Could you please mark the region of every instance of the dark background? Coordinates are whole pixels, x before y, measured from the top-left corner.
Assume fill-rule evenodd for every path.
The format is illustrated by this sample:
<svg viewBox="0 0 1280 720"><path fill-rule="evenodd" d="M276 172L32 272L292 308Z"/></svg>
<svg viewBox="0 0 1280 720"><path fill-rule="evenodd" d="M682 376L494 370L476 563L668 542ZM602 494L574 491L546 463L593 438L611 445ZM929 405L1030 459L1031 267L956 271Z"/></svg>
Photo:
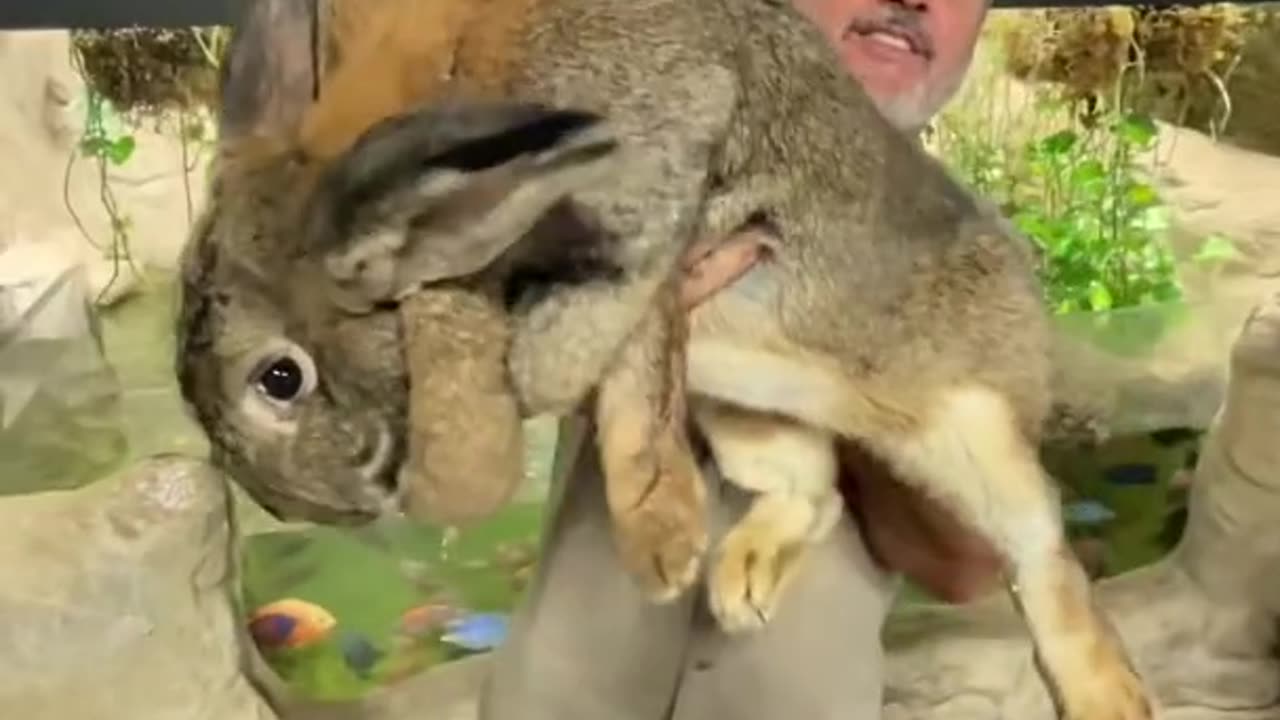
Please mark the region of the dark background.
<svg viewBox="0 0 1280 720"><path fill-rule="evenodd" d="M174 27L228 24L238 4L247 0L0 0L0 29L69 28L102 28L131 26ZM1208 4L1199 0L1188 2L1100 2L1096 0L993 0L995 8L1080 7L1107 5L1138 5L1151 7ZM1260 0L1243 0L1244 5Z"/></svg>

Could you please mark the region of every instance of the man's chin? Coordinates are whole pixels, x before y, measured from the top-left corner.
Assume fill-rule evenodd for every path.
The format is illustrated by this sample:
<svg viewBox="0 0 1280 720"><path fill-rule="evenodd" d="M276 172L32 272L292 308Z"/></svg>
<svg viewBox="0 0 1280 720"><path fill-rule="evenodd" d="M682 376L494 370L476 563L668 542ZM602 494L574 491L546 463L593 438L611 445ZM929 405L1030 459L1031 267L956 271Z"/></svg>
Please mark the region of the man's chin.
<svg viewBox="0 0 1280 720"><path fill-rule="evenodd" d="M901 130L910 131L923 127L930 121L935 111L928 99L925 80L922 73L901 71L890 74L875 74L867 73L859 78L860 83L879 110L893 124Z"/></svg>
<svg viewBox="0 0 1280 720"><path fill-rule="evenodd" d="M916 133L926 126L932 118L934 114L931 109L926 107L923 99L914 95L907 97L902 96L877 100L876 104L882 115L886 117L892 125L907 133Z"/></svg>

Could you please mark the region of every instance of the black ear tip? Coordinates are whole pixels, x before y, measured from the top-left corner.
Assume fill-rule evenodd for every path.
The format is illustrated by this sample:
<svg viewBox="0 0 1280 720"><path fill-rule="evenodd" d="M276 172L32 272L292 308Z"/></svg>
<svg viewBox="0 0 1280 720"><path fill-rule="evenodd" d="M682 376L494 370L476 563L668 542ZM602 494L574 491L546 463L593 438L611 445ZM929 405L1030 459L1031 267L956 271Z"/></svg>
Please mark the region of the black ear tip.
<svg viewBox="0 0 1280 720"><path fill-rule="evenodd" d="M503 123L504 127L494 132L477 134L437 154L427 162L432 165L470 171L487 169L510 161L521 155L535 155L561 148L576 135L604 121L601 115L578 109L533 108L524 107Z"/></svg>
<svg viewBox="0 0 1280 720"><path fill-rule="evenodd" d="M604 117L599 114L575 108L554 108L539 106L526 119L522 118L510 124L507 129L494 135L492 139L504 136L521 139L517 144L524 144L527 152L536 152L549 149L577 134L603 123Z"/></svg>
<svg viewBox="0 0 1280 720"><path fill-rule="evenodd" d="M602 122L604 118L598 114L576 109L555 109L550 111L544 121L548 123L551 127L559 130L562 136L589 128Z"/></svg>

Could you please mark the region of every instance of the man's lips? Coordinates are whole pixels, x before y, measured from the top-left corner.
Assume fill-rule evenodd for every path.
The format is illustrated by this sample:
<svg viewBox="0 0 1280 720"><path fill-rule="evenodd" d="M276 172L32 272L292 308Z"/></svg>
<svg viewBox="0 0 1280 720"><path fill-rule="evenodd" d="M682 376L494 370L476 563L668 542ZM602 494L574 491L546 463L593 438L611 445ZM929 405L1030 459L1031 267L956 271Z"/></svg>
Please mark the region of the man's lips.
<svg viewBox="0 0 1280 720"><path fill-rule="evenodd" d="M883 32L876 32L866 36L870 40L904 52L909 52L913 53L917 52L913 46L903 37Z"/></svg>

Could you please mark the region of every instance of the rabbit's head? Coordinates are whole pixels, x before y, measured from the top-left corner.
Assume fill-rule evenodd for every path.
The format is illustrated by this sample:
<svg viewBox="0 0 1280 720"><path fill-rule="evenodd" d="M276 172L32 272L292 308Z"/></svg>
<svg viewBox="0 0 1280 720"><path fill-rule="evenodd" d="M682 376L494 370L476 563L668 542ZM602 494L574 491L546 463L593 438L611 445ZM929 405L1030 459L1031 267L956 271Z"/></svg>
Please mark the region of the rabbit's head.
<svg viewBox="0 0 1280 720"><path fill-rule="evenodd" d="M405 474L410 386L433 382L466 384L468 377L422 378L406 360L399 299L430 284L473 279L500 265L518 276L518 242L549 215L571 189L585 184L613 150L612 142L590 134L598 117L513 102L401 109L352 132L354 142L334 156L309 151L302 131L316 92L316 70L310 44L313 4L284 0L260 0L238 26L224 68L220 146L205 207L182 255L176 369L182 395L209 439L214 461L275 516L330 523L367 521L401 505ZM465 479L469 468L430 468ZM451 443L448 430L418 442ZM448 425L451 408L442 408L435 429ZM419 449L417 459L441 456Z"/></svg>
<svg viewBox="0 0 1280 720"><path fill-rule="evenodd" d="M298 217L302 211L298 188L314 182L304 164L274 154L256 158L251 166L228 156L217 170L205 209L184 249L181 265L179 318L176 361L180 391L209 439L214 462L274 515L325 522L369 519L383 512L394 497L396 467L405 416L407 385L398 315L392 307L359 314L345 313L322 297L320 268L301 254Z"/></svg>

